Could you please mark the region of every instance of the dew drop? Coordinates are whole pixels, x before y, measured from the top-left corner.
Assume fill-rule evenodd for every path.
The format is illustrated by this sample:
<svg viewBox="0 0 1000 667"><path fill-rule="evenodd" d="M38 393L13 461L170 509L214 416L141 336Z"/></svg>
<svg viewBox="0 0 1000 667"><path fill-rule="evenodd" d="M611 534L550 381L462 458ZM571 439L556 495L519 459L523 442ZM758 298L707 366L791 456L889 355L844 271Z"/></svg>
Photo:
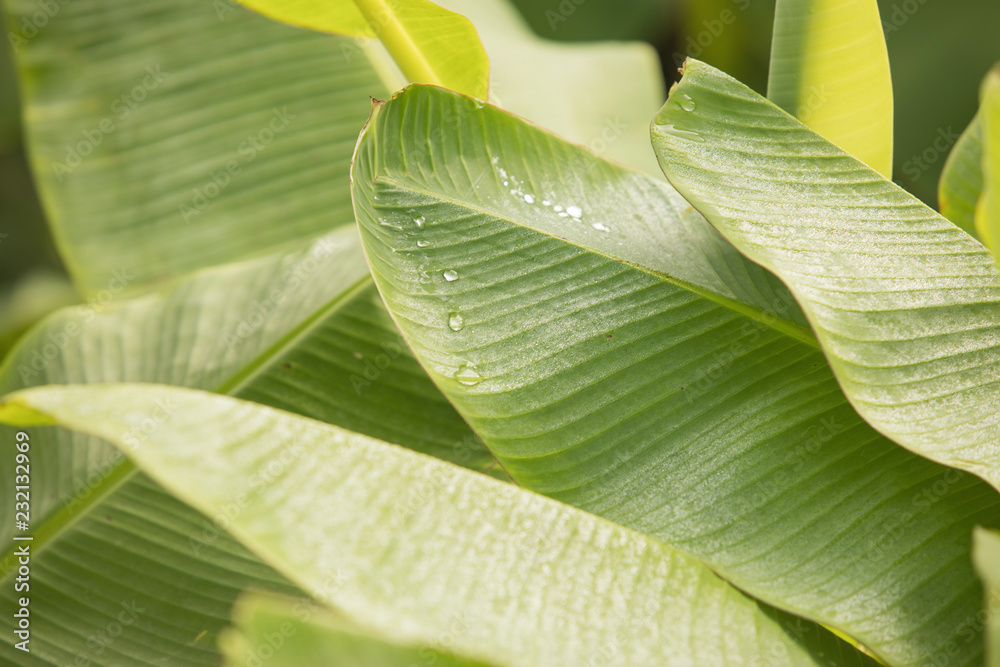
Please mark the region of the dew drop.
<svg viewBox="0 0 1000 667"><path fill-rule="evenodd" d="M479 372L477 368L472 364L462 363L457 372L453 375L460 383L466 386L473 386L478 384L483 381L483 377Z"/></svg>
<svg viewBox="0 0 1000 667"><path fill-rule="evenodd" d="M542 202L543 206L547 206L545 207L551 206L551 202L548 200L543 200Z"/></svg>
<svg viewBox="0 0 1000 667"><path fill-rule="evenodd" d="M534 195L530 194L525 194L524 197L524 201L529 204L534 204L536 199Z"/></svg>
<svg viewBox="0 0 1000 667"><path fill-rule="evenodd" d="M453 270L454 269L450 269L443 272L443 276L445 280L451 282L457 280L459 276L458 275L457 271Z"/></svg>
<svg viewBox="0 0 1000 667"><path fill-rule="evenodd" d="M456 312L449 313L448 325L451 330L455 331L459 331L463 329L465 325L464 319L460 313Z"/></svg>
<svg viewBox="0 0 1000 667"><path fill-rule="evenodd" d="M424 240L419 240L421 241L417 241L416 245L421 248L427 247L431 244L429 242Z"/></svg>
<svg viewBox="0 0 1000 667"><path fill-rule="evenodd" d="M681 98L680 102L678 103L681 108L686 111L691 112L695 110L697 106L695 101L688 95L684 94Z"/></svg>
<svg viewBox="0 0 1000 667"><path fill-rule="evenodd" d="M560 205L555 205L553 208L554 211L559 212L563 211L563 207Z"/></svg>
<svg viewBox="0 0 1000 667"><path fill-rule="evenodd" d="M565 211L572 217L576 219L580 219L583 215L583 211L580 207L576 206L568 206Z"/></svg>
<svg viewBox="0 0 1000 667"><path fill-rule="evenodd" d="M698 133L693 131L680 129L671 124L663 125L663 130L664 132L673 136L697 142L702 142L703 140Z"/></svg>
<svg viewBox="0 0 1000 667"><path fill-rule="evenodd" d="M415 218L414 217L414 221L418 227L418 228L422 228L426 222L426 218L424 216L420 216Z"/></svg>
<svg viewBox="0 0 1000 667"><path fill-rule="evenodd" d="M593 223L592 226L595 230L606 232L610 232L612 230L604 224L597 222L599 223Z"/></svg>

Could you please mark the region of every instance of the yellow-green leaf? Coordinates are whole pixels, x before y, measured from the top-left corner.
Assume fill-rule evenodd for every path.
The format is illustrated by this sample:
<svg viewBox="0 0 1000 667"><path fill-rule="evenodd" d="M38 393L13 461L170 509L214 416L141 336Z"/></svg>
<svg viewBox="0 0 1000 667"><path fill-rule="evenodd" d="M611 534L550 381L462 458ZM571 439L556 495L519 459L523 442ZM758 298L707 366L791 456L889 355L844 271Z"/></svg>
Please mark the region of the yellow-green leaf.
<svg viewBox="0 0 1000 667"><path fill-rule="evenodd" d="M1000 250L1000 239L1000 64L989 73L983 85L980 116L982 125L983 155L983 192L976 210L975 226L980 239L996 256Z"/></svg>
<svg viewBox="0 0 1000 667"><path fill-rule="evenodd" d="M892 172L893 130L893 98L888 55L876 0L777 0L771 57L768 96L774 103L798 118L812 129L889 178Z"/></svg>
<svg viewBox="0 0 1000 667"><path fill-rule="evenodd" d="M985 594L984 611L977 619L980 623L986 622L986 666L991 667L1000 667L1000 595L1000 532L979 527L974 531L973 559L977 570L984 583Z"/></svg>
<svg viewBox="0 0 1000 667"><path fill-rule="evenodd" d="M976 235L974 227L975 211L982 192L983 184L983 167L982 122L978 114L962 134L952 150L943 169L939 185L939 206L941 214L968 233Z"/></svg>
<svg viewBox="0 0 1000 667"><path fill-rule="evenodd" d="M426 0L239 0L246 6L279 21L324 32L354 36L379 38L406 77L413 82L437 85L483 99L487 98L489 87L489 62L475 27L468 19Z"/></svg>

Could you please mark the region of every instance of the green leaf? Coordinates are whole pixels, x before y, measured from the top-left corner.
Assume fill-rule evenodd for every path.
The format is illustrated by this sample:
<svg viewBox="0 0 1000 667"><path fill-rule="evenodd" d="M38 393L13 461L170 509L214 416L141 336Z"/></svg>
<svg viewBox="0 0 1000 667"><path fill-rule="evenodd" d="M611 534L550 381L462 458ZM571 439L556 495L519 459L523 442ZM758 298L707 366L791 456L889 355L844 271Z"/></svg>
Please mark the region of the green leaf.
<svg viewBox="0 0 1000 667"><path fill-rule="evenodd" d="M892 177L893 147L893 96L888 55L877 0L777 0L767 97L830 141L865 162L888 178Z"/></svg>
<svg viewBox="0 0 1000 667"><path fill-rule="evenodd" d="M392 636L378 637L363 634L315 602L277 598L273 596L249 595L238 601L233 612L235 629L223 635L220 643L231 667L257 667L264 662L272 667L401 667L405 665L433 664L443 667L489 667L486 663L465 659L454 655L449 649L450 638L456 633L465 631L467 622L457 618L447 633L443 634L433 646L403 645L394 642Z"/></svg>
<svg viewBox="0 0 1000 667"><path fill-rule="evenodd" d="M977 617L981 624L986 623L987 648L986 652L987 660L986 664L990 667L1000 667L1000 567L1000 535L997 531L977 528L974 533L974 559L976 568L983 580L985 591L984 616Z"/></svg>
<svg viewBox="0 0 1000 667"><path fill-rule="evenodd" d="M983 190L975 215L975 227L980 239L996 256L1000 257L1000 64L986 78L982 87L980 116L982 120L983 163Z"/></svg>
<svg viewBox="0 0 1000 667"><path fill-rule="evenodd" d="M269 21L225 0L149 0L136 5L112 0L77 0L62 4L46 25L23 44L18 57L26 106L26 132L35 176L59 249L73 278L88 299L139 291L194 270L279 250L289 250L353 219L347 189L330 185L347 183L350 156L359 130L370 110L369 95L384 96L388 90L371 63L352 40L303 31ZM15 31L40 9L33 0L8 0ZM124 272L132 276L123 291L114 276Z"/></svg>
<svg viewBox="0 0 1000 667"><path fill-rule="evenodd" d="M1000 413L995 409L1000 397L997 369L1000 362L1000 275L992 257L982 246L937 213L728 76L698 61L689 61L684 77L654 123L653 140L664 170L673 185L745 255L781 276L801 304L845 393L862 416L878 430L902 446L941 463L973 472L1000 487ZM696 100L698 111L689 112L677 101Z"/></svg>
<svg viewBox="0 0 1000 667"><path fill-rule="evenodd" d="M159 294L119 302L110 307L91 304L58 312L24 339L0 371L2 392L29 384L117 381L156 381L222 391L331 422L483 470L494 460L424 375L402 342L368 276L354 229L342 229L299 251L200 272ZM288 590L282 578L226 538L224 520L217 526L176 501L131 466L116 450L98 440L53 429L31 429L33 569L32 608L35 664L66 665L75 652L98 664L199 664L219 664L212 637L222 628L234 598L249 586ZM146 611L141 624L105 650L91 642L133 597ZM17 596L11 583L16 564L10 538L14 525L3 523L2 605L12 607ZM3 428L0 490L13 498L15 433ZM0 646L0 662L17 656L7 632ZM66 581L73 581L73 594L63 593ZM205 629L210 639L191 643ZM111 592L104 591L109 578L116 582Z"/></svg>
<svg viewBox="0 0 1000 667"><path fill-rule="evenodd" d="M962 134L949 155L944 167L939 185L939 204L941 213L959 227L971 235L976 236L975 223L975 211L983 189L983 153L981 116L977 115Z"/></svg>
<svg viewBox="0 0 1000 667"><path fill-rule="evenodd" d="M379 38L409 81L438 85L483 99L487 97L489 90L489 61L472 23L464 17L446 10L427 0L239 0L242 4L280 21L329 33Z"/></svg>
<svg viewBox="0 0 1000 667"><path fill-rule="evenodd" d="M420 363L517 482L694 554L739 587L779 607L843 630L892 664L921 665L958 638L961 626L979 609L979 584L971 567L969 536L976 521L997 526L1000 496L976 477L945 468L896 446L867 426L847 402L792 297L776 278L740 255L667 184L610 163L500 110L440 89L414 86L396 95L377 114L359 142L353 173L356 210L369 262L390 312ZM977 665L982 646L964 642L952 665Z"/></svg>
<svg viewBox="0 0 1000 667"><path fill-rule="evenodd" d="M228 528L240 541L307 592L349 617L357 626L404 643L431 645L449 631L454 635L452 650L468 657L505 665L578 666L599 655L613 665L861 665L873 662L826 632L764 607L726 583L698 561L633 532L541 496L414 452L288 413L218 395L148 384L36 388L10 395L0 407L0 421L11 404L49 414L63 426L114 442L146 473L207 516L222 516L235 501L241 507ZM172 413L136 443L123 436L167 404ZM465 631L453 632L456 619L465 622Z"/></svg>

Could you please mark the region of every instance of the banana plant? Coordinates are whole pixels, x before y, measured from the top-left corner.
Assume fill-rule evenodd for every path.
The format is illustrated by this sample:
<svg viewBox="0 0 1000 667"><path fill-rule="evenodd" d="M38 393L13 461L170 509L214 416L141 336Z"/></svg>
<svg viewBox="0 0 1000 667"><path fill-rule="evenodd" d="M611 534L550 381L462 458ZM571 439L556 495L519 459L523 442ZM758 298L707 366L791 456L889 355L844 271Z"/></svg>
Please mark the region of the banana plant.
<svg viewBox="0 0 1000 667"><path fill-rule="evenodd" d="M978 120L956 147L941 186L943 218L891 183L893 103L887 53L875 0L779 0L767 100L706 64L690 60L668 97L650 48L636 44L554 45L533 35L505 0L243 0L73 1L54 14L47 29L18 42L29 150L59 248L87 304L56 312L26 333L0 366L1 491L11 498L30 477L30 516L2 531L3 663L23 665L459 665L502 667L553 665L981 665L996 654L987 644L1000 516L996 339L1000 276L990 253L970 234L992 221L994 88L988 79ZM5 0L16 19L37 10L29 0Z"/></svg>

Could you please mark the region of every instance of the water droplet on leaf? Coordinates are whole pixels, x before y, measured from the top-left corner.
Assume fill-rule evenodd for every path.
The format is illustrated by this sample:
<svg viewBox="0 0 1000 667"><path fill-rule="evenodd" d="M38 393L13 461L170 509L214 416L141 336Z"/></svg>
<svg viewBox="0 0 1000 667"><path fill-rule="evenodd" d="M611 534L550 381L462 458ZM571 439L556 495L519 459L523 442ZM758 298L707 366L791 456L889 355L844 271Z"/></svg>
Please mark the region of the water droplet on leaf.
<svg viewBox="0 0 1000 667"><path fill-rule="evenodd" d="M457 280L459 276L458 275L457 271L450 269L443 272L443 276L445 280L451 282Z"/></svg>
<svg viewBox="0 0 1000 667"><path fill-rule="evenodd" d="M693 131L680 129L671 124L662 126L665 133L673 136L691 141L702 142L703 140L698 133Z"/></svg>
<svg viewBox="0 0 1000 667"><path fill-rule="evenodd" d="M483 377L473 364L463 363L456 372L454 376L460 383L466 386L473 386L478 384L483 381Z"/></svg>
<svg viewBox="0 0 1000 667"><path fill-rule="evenodd" d="M461 331L464 327L464 319L460 313L456 312L449 313L449 321L448 319L449 328L454 331Z"/></svg>

